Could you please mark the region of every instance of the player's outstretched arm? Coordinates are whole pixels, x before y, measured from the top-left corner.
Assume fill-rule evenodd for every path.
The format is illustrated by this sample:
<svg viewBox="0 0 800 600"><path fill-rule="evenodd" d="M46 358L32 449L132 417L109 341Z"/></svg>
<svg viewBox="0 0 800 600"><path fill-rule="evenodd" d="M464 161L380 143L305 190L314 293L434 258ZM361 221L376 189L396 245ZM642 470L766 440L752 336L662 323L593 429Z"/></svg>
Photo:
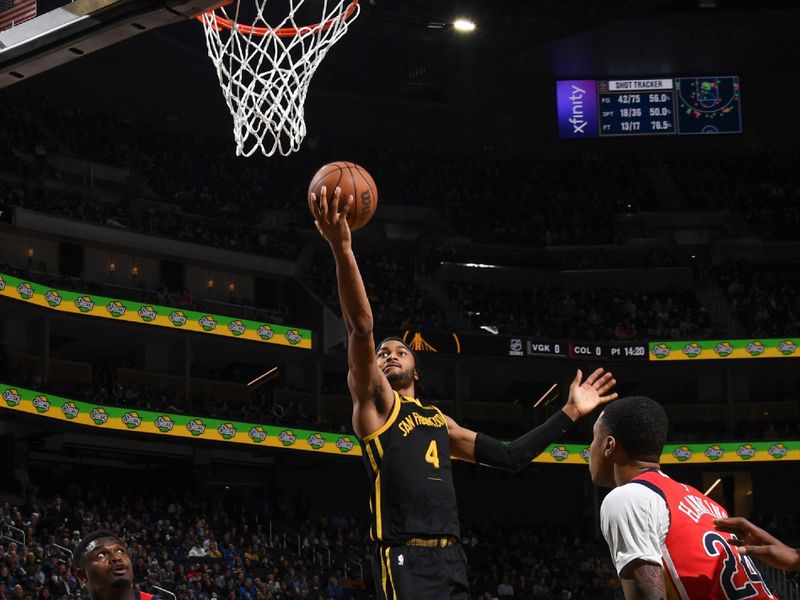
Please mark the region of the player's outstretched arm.
<svg viewBox="0 0 800 600"><path fill-rule="evenodd" d="M385 421L391 409L393 398L391 387L377 366L373 336L373 317L363 281L352 248L351 232L346 217L353 204L353 196L348 197L342 205L340 198L340 188L336 188L329 203L326 189L323 185L318 199L314 193L309 194L308 203L318 231L331 247L335 262L339 298L348 335L348 383L353 401L353 426L357 435L362 438L377 430Z"/></svg>
<svg viewBox="0 0 800 600"><path fill-rule="evenodd" d="M612 391L616 383L611 373L599 368L583 380L582 372L578 370L575 378L570 386L570 392L568 401L563 408L544 423L508 444L503 443L485 434L475 432L459 426L453 419L446 417L448 425L451 447L453 457L509 471L515 472L525 467L538 455L570 428L575 421L591 412L596 407L616 399L618 395Z"/></svg>
<svg viewBox="0 0 800 600"><path fill-rule="evenodd" d="M755 525L747 519L738 517L723 519L718 519L713 522L718 530L734 534L738 539L730 540L731 545L735 545L740 553L754 557L766 564L776 568L800 572L800 549L795 549L783 543L763 529Z"/></svg>

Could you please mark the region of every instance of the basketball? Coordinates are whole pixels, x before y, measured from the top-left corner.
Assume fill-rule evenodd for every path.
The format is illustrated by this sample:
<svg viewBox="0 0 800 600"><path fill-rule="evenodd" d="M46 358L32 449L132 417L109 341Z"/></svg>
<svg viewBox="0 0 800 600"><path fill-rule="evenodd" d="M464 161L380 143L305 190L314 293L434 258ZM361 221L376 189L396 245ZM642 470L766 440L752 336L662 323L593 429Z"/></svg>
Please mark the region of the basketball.
<svg viewBox="0 0 800 600"><path fill-rule="evenodd" d="M347 218L351 230L356 231L362 228L371 220L375 213L378 201L378 194L376 185L371 175L362 167L354 163L345 161L338 161L324 165L314 175L309 186L308 194L313 193L319 198L321 186L326 186L328 203L332 200L334 191L337 186L341 189L340 200L340 209L344 207L347 198L352 194L354 201Z"/></svg>

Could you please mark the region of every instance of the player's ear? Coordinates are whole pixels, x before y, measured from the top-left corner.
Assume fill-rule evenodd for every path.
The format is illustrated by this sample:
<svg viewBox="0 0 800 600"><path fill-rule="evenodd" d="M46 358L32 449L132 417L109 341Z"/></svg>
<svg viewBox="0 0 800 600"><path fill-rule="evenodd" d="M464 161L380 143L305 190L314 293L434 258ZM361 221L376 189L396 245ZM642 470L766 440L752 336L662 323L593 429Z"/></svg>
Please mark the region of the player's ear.
<svg viewBox="0 0 800 600"><path fill-rule="evenodd" d="M75 575L81 585L81 586L85 586L87 581L86 572L84 568L82 567L78 567L75 571Z"/></svg>
<svg viewBox="0 0 800 600"><path fill-rule="evenodd" d="M606 437L604 445L603 453L606 458L612 455L616 449L617 445L615 438L610 435Z"/></svg>
<svg viewBox="0 0 800 600"><path fill-rule="evenodd" d="M415 368L414 371L414 381L418 381L419 379L419 374L417 370Z"/></svg>

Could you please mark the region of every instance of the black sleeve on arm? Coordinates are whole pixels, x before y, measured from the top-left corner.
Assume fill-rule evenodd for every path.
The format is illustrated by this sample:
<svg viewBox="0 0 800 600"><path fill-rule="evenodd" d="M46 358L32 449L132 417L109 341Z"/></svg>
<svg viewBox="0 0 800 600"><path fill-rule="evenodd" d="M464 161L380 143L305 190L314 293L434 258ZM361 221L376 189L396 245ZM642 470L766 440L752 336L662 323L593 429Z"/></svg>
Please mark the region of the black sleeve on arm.
<svg viewBox="0 0 800 600"><path fill-rule="evenodd" d="M550 444L554 442L573 425L573 420L560 410L543 424L513 441L507 445L483 433L478 433L475 442L475 453L476 461L481 464L513 472L519 471L528 464Z"/></svg>

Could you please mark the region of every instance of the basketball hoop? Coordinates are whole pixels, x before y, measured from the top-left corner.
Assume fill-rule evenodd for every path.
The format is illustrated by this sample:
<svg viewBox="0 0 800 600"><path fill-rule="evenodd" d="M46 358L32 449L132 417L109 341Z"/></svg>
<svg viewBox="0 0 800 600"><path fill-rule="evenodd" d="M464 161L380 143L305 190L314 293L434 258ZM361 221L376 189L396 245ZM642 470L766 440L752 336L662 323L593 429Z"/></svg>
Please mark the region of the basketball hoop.
<svg viewBox="0 0 800 600"><path fill-rule="evenodd" d="M327 52L347 31L350 22L359 15L359 0L322 0L322 14L318 24L298 25L295 20L297 11L306 0L289 0L289 14L276 26L270 26L264 18L268 0L255 0L256 17L252 25L238 22L239 4L232 8L233 15L228 14L223 5L198 17L204 25L208 53L216 69L225 100L233 118L237 155L250 156L259 150L268 157L276 153L286 156L298 150L306 134L304 118L304 103L311 79Z"/></svg>

